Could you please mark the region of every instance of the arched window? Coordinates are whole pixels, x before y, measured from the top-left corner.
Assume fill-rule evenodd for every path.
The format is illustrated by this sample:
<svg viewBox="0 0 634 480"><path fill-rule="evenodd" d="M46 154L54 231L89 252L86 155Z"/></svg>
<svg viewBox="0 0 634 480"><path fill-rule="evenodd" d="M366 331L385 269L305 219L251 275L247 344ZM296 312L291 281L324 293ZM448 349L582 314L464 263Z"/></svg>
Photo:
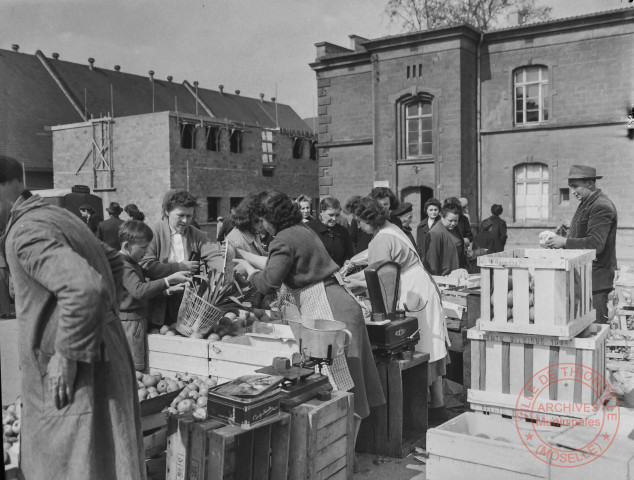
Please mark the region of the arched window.
<svg viewBox="0 0 634 480"><path fill-rule="evenodd" d="M515 198L515 221L532 221L547 220L549 215L549 174L547 165L536 163L525 163L515 167L514 172Z"/></svg>
<svg viewBox="0 0 634 480"><path fill-rule="evenodd" d="M405 136L406 158L416 158L433 155L432 140L432 102L430 97L419 97L414 101L406 104L404 109L405 119Z"/></svg>
<svg viewBox="0 0 634 480"><path fill-rule="evenodd" d="M531 66L517 69L514 73L515 124L519 125L543 122L548 121L549 117L549 97L548 68L543 66Z"/></svg>

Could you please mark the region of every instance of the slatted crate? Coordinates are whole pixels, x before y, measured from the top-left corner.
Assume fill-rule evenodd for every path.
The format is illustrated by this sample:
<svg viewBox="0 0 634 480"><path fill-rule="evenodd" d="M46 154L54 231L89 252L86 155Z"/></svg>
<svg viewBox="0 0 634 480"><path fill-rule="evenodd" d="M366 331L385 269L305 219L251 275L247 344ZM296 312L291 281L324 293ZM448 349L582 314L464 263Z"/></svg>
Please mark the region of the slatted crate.
<svg viewBox="0 0 634 480"><path fill-rule="evenodd" d="M144 416L141 418L142 422L143 440L145 453L145 458L150 458L165 452L167 447L167 433L168 415L166 411L159 412Z"/></svg>
<svg viewBox="0 0 634 480"><path fill-rule="evenodd" d="M217 480L287 480L289 459L290 425L290 415L283 413L265 420L256 427L246 430L225 424L213 419L197 423L188 415L170 417L168 431L167 469L166 480Z"/></svg>
<svg viewBox="0 0 634 480"><path fill-rule="evenodd" d="M354 399L352 394L345 392L332 392L331 399L324 401L314 399L291 409L291 444L289 462L289 480L297 479L314 480L321 479L325 480L352 479L354 455Z"/></svg>
<svg viewBox="0 0 634 480"><path fill-rule="evenodd" d="M479 326L480 330L514 333L555 336L564 339L571 339L595 320L595 311L592 307L592 262L595 258L595 250L535 249L516 249L478 257L478 264L481 268L481 315Z"/></svg>
<svg viewBox="0 0 634 480"><path fill-rule="evenodd" d="M611 330L606 341L606 368L612 371L624 370L627 371L634 371L634 330L620 330Z"/></svg>
<svg viewBox="0 0 634 480"><path fill-rule="evenodd" d="M157 334L148 334L148 365L150 370L160 372L164 375L174 377L175 373L188 373L194 375L209 376L209 341L202 339L194 339L186 337L176 336L168 336Z"/></svg>
<svg viewBox="0 0 634 480"><path fill-rule="evenodd" d="M605 343L609 330L609 326L593 324L578 337L570 340L559 340L555 337L494 333L473 329L467 331L471 344L471 388L468 393L468 400L474 410L511 416L531 413L518 408L518 399L523 395L527 397L533 395L523 390L534 375L553 365L560 364L583 365L603 375L605 371ZM565 414L552 416L576 418L587 416L586 409L573 408L571 404L586 404L594 405L600 399L600 392L596 392L592 386L582 382L565 380L549 382L547 402L549 406L558 405ZM539 418L550 416L540 411Z"/></svg>

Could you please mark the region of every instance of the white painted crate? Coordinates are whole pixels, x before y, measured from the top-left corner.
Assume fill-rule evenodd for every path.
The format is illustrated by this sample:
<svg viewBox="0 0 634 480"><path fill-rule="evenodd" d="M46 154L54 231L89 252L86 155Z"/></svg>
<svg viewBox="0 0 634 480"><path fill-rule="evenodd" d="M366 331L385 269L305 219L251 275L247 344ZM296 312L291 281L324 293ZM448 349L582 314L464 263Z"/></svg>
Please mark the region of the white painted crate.
<svg viewBox="0 0 634 480"><path fill-rule="evenodd" d="M468 400L474 410L513 416L520 396L527 382L536 374L552 365L561 364L575 364L591 368L603 376L605 372L605 343L610 328L606 325L592 324L579 337L568 340L560 340L555 337L486 332L475 329L468 330L467 336L471 342L471 388L468 392ZM598 400L597 394L590 385L580 382L566 380L551 383L548 394L548 405L595 404ZM578 418L587 416L587 411L564 407L561 411L569 412L564 417Z"/></svg>
<svg viewBox="0 0 634 480"><path fill-rule="evenodd" d="M478 328L487 331L493 331L555 336L568 339L574 337L594 321L596 313L592 306L592 262L595 258L595 250L535 249L517 249L478 257L478 264L481 269L481 316ZM530 284L534 284L534 292L531 297Z"/></svg>
<svg viewBox="0 0 634 480"><path fill-rule="evenodd" d="M202 339L194 339L186 337L176 336L167 336L159 334L148 334L148 366L150 371L155 371L160 372L171 377L176 373L185 373L204 376L209 376L209 341Z"/></svg>

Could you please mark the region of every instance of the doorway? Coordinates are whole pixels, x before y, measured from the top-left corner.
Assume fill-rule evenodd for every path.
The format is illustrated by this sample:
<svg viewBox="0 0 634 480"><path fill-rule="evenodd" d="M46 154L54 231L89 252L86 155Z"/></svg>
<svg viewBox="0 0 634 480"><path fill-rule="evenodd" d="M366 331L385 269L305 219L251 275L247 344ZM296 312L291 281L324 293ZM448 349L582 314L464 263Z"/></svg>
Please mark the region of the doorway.
<svg viewBox="0 0 634 480"><path fill-rule="evenodd" d="M412 187L407 187L401 191L401 201L411 203L413 207L413 212L412 227L414 230L425 216L424 207L425 202L434 196L433 189L423 186L416 186Z"/></svg>

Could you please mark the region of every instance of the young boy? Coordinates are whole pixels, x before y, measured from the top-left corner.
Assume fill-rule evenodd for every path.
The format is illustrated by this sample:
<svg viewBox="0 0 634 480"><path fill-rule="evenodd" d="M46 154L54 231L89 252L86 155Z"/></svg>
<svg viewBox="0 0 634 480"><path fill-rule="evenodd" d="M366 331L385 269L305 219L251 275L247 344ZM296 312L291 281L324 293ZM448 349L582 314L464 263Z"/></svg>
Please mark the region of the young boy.
<svg viewBox="0 0 634 480"><path fill-rule="evenodd" d="M187 282L191 274L187 272L177 272L163 278L146 282L146 271L140 267L139 262L144 256L153 235L151 228L141 221L130 220L123 223L119 229L120 251L124 261L123 280L123 292L121 293L120 318L133 355L136 371L143 371L145 367L145 347L148 318L148 300L159 295L171 295L184 289L183 283Z"/></svg>

